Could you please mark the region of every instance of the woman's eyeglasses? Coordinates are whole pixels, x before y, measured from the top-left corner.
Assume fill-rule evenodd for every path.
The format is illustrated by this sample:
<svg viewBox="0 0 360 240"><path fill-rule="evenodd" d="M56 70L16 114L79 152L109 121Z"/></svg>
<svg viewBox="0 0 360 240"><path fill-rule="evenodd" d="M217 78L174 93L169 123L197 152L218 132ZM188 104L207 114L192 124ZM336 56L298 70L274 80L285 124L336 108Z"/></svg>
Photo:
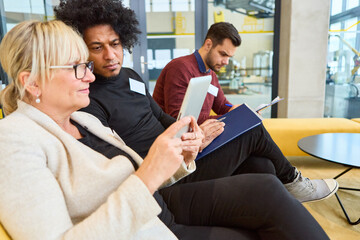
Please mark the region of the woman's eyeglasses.
<svg viewBox="0 0 360 240"><path fill-rule="evenodd" d="M94 69L94 62L92 61L90 61L86 63L81 63L73 65L55 66L50 66L50 69L54 69L69 68L73 68L75 71L75 77L80 80L84 78L86 74L86 69L88 68L92 73Z"/></svg>

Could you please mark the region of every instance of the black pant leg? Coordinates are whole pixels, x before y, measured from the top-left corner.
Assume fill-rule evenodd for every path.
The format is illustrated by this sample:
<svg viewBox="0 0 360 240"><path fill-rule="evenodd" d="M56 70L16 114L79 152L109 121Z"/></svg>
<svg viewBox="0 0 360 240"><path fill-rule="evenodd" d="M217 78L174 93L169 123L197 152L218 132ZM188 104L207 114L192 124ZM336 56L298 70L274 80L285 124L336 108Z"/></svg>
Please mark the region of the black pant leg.
<svg viewBox="0 0 360 240"><path fill-rule="evenodd" d="M255 155L265 157L271 160L275 167L277 176L283 184L288 183L293 181L295 177L295 170L294 168L283 154L280 149L277 145L273 140L268 132L262 123L256 130L260 133L258 145L256 148Z"/></svg>
<svg viewBox="0 0 360 240"><path fill-rule="evenodd" d="M162 210L158 217L168 228L170 228L176 225L174 216L173 215L168 208L166 203L163 199L162 195L158 192L160 191L156 191L153 195L153 196Z"/></svg>
<svg viewBox="0 0 360 240"><path fill-rule="evenodd" d="M244 161L240 166L239 168L234 171L232 175L242 174L247 173L266 173L271 174L276 176L276 172L275 168L273 164L270 159L263 157L251 156L245 160Z"/></svg>
<svg viewBox="0 0 360 240"><path fill-rule="evenodd" d="M181 240L259 240L260 238L256 232L244 229L228 228L213 226L187 226L178 224L174 227L169 229Z"/></svg>
<svg viewBox="0 0 360 240"><path fill-rule="evenodd" d="M295 199L291 196L280 181L275 176L268 174L242 174L234 176L205 181L174 185L160 190L160 193L163 197L170 211L174 214L175 220L178 224L197 226L216 226L232 228L243 228L256 231L262 239L315 239L328 239L327 235L316 221L306 209Z"/></svg>
<svg viewBox="0 0 360 240"><path fill-rule="evenodd" d="M275 143L262 124L261 124L236 138L196 162L197 170L179 182L182 183L206 180L234 175L239 173L245 160L253 158L265 158L269 159L275 168L276 174L283 183L291 182L295 178L294 173L294 167L289 162Z"/></svg>
<svg viewBox="0 0 360 240"><path fill-rule="evenodd" d="M215 227L217 226L192 226L180 224L176 223L173 215L168 208L167 205L158 191L153 195L162 210L158 216L161 221L181 240L216 240L255 240L260 239L257 233L254 231L241 228Z"/></svg>

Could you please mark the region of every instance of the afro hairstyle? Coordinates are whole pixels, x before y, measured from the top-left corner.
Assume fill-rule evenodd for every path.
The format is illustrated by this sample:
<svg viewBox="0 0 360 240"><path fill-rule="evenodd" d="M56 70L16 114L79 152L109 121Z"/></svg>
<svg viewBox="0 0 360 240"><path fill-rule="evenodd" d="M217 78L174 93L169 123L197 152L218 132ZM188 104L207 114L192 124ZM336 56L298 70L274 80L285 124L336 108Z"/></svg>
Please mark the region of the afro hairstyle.
<svg viewBox="0 0 360 240"><path fill-rule="evenodd" d="M81 34L83 35L86 29L99 25L110 25L119 36L122 46L130 52L133 47L138 41L138 36L141 32L138 27L139 24L134 11L124 6L121 0L60 0L59 5L54 8L55 15L57 19L62 21L71 26Z"/></svg>

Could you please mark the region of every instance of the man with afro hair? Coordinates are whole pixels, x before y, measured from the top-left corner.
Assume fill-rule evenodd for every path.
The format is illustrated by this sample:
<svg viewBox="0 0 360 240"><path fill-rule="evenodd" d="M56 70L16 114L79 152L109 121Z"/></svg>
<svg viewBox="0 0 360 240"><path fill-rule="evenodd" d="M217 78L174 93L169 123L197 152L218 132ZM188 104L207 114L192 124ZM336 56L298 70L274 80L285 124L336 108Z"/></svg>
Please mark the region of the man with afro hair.
<svg viewBox="0 0 360 240"><path fill-rule="evenodd" d="M321 227L299 202L316 200L331 196L336 187L331 191L318 193L314 188L304 189L304 183L298 185L297 181L312 182L301 176L282 154L263 126L261 125L206 156L196 163L197 170L174 185L159 190L153 195L162 209L159 219L180 239L328 239ZM96 116L104 125L109 127L119 134L126 144L137 152L140 156L145 157L152 143L175 119L163 112L152 98L139 75L131 69L122 67L124 49L130 51L138 39L138 22L133 11L123 6L120 0L60 0L60 4L54 10L57 18L70 25L81 34L89 49L89 60L94 61L95 82L90 85L90 105L83 110ZM223 124L215 120L201 124L206 139L203 148L223 131ZM290 183L295 190L312 195L295 199L283 185ZM132 88L134 82L140 87Z"/></svg>

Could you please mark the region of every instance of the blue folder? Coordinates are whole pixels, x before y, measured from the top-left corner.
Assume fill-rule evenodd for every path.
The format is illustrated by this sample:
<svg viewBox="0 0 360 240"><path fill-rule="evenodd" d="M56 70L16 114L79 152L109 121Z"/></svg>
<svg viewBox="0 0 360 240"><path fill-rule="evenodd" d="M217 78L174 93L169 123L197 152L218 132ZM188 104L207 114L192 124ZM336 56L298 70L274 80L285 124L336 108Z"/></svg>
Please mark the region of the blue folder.
<svg viewBox="0 0 360 240"><path fill-rule="evenodd" d="M225 123L224 132L212 141L202 152L197 155L196 161L219 148L225 144L231 141L235 138L253 128L261 124L262 118L256 113L246 104L242 104L242 105L218 118L219 121L223 121Z"/></svg>

